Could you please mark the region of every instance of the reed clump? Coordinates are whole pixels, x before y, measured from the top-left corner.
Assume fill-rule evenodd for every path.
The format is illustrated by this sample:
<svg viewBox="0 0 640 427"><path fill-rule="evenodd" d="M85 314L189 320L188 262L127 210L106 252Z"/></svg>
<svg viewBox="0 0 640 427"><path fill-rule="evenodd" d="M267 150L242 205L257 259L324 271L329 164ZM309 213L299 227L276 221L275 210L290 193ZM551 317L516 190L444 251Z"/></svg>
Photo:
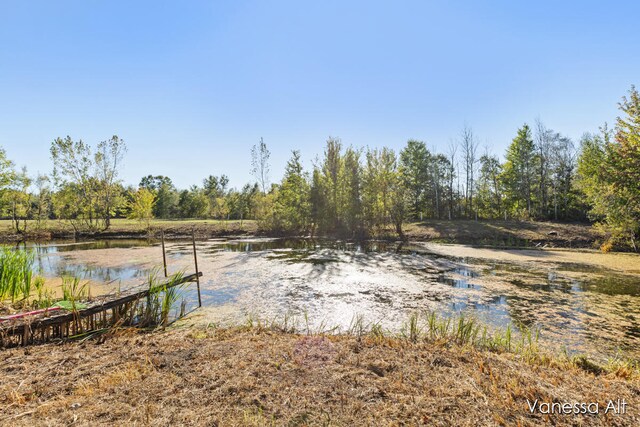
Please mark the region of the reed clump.
<svg viewBox="0 0 640 427"><path fill-rule="evenodd" d="M0 250L0 301L9 300L13 303L17 301L27 299L31 294L33 282L33 265L36 257L32 251L13 250L7 247L2 247Z"/></svg>
<svg viewBox="0 0 640 427"><path fill-rule="evenodd" d="M411 314L403 329L404 333L413 343L422 338L434 341L454 342L460 345L470 345L490 350L512 352L531 358L540 356L540 349L538 344L540 333L540 329L532 329L520 324L518 328L519 334L515 335L511 323L503 329L490 330L483 324L475 318L461 314L456 318L441 316L432 311L424 313L421 317L419 313ZM420 325L420 318L424 318L423 325Z"/></svg>
<svg viewBox="0 0 640 427"><path fill-rule="evenodd" d="M181 271L174 274L165 280L161 280L159 274L159 269L152 269L148 276L148 281L149 291L143 304L141 301L136 308L138 315L136 316L138 325L143 327L159 325L165 327L170 323L170 314L171 310L177 303L180 297L180 290L185 284L179 284L182 280L185 273ZM181 317L184 313L185 305L184 300L180 306L180 313L174 317Z"/></svg>
<svg viewBox="0 0 640 427"><path fill-rule="evenodd" d="M0 306L2 310L10 312L17 309L26 309L33 308L37 309L50 307L55 301L52 290L46 287L44 278L33 273L33 269L35 260L35 254L30 250L17 250L7 247L2 247L0 250ZM29 299L35 294L36 299Z"/></svg>

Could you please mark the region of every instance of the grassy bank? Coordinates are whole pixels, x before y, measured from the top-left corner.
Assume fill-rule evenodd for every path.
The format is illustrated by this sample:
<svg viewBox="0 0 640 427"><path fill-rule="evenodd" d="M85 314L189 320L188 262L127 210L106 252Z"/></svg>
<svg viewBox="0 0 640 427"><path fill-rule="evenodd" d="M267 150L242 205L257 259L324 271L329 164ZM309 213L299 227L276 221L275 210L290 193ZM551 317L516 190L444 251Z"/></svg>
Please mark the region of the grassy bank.
<svg viewBox="0 0 640 427"><path fill-rule="evenodd" d="M373 331L363 335L303 335L255 326L238 328L177 328L145 334L129 330L96 340L2 351L0 395L0 425L123 424L158 425L520 425L540 425L551 421L556 425L639 425L640 384L636 378L623 378L613 373L595 374L572 363L529 363L516 353L483 350L451 340L386 337ZM548 402L599 402L600 415L548 415L530 412L526 399ZM625 399L628 405L624 415L604 414L604 408L610 399Z"/></svg>
<svg viewBox="0 0 640 427"><path fill-rule="evenodd" d="M150 228L136 220L122 219L113 219L111 227L107 230L95 232L83 231L75 232L74 228L66 221L58 220L49 220L38 226L35 222L30 221L27 228L27 233L21 234L16 234L10 220L0 220L0 241L6 242L23 241L46 241L54 239L67 239L76 237L83 238L100 238L104 239L117 238L134 238L159 237L163 230L168 238L190 237L193 231L198 239L240 235L254 235L258 233L257 222L252 220L239 221L235 220L224 221L214 220L183 219L177 220L164 220L156 219L151 221Z"/></svg>
<svg viewBox="0 0 640 427"><path fill-rule="evenodd" d="M514 221L429 220L424 222L404 224L405 233L408 240L421 241L434 241L502 247L566 247L585 248L597 246L604 237L588 224L572 224L548 222ZM149 231L145 225L137 221L125 219L114 219L109 230L95 233L82 232L79 237L112 238L159 236L162 230L169 239L190 236L193 229L199 239L243 235L266 235L253 220L238 221L198 220L152 220ZM9 220L0 220L0 241L43 240L74 237L74 231L67 221L49 220L38 228L35 223L29 224L27 235L16 235ZM395 239L397 235L390 229L385 237Z"/></svg>

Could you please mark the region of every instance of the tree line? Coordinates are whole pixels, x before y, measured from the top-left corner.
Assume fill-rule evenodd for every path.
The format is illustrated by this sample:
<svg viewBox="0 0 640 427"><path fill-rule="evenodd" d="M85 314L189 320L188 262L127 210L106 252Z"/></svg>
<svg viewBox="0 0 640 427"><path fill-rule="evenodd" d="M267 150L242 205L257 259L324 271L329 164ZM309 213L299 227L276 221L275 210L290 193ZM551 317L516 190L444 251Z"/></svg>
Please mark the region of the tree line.
<svg viewBox="0 0 640 427"><path fill-rule="evenodd" d="M112 218L130 217L148 223L153 218L206 218L224 220L256 219L261 228L272 233L298 233L363 238L393 230L402 237L404 222L432 219L507 219L592 221L609 232L609 245L624 243L636 249L640 230L640 97L633 86L619 106L622 114L612 131L606 125L596 134L585 134L578 143L536 120L532 128L526 124L519 128L502 158L481 146L471 127L464 126L458 138L442 153L431 151L424 141L410 140L397 154L393 149L345 146L339 138L328 138L322 155L314 161L310 170L304 170L300 151L293 151L280 182L270 184L270 153L263 139L251 149L251 172L255 180L239 189L230 188L227 175L211 175L187 189L177 189L168 176L144 176L137 186L124 186L118 174L126 152L126 143L116 136L93 146L69 137L53 140L50 151L54 168L51 175L29 176L25 168L18 170L0 148L0 188L5 216L11 219L16 232L23 233L32 219L38 228L48 219L64 219L77 230L108 230Z"/></svg>

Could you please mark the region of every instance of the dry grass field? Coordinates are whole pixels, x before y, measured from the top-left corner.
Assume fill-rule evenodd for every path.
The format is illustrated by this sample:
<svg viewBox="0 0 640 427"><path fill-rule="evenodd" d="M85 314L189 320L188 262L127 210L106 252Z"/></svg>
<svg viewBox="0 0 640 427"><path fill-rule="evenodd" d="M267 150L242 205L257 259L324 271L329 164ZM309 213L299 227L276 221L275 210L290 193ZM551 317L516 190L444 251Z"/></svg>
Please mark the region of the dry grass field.
<svg viewBox="0 0 640 427"><path fill-rule="evenodd" d="M0 350L0 425L196 425L200 426L329 425L448 425L465 426L500 425L540 426L547 423L560 426L599 425L636 426L640 423L640 384L637 379L611 374L595 375L573 366L551 363L542 365L524 362L517 354L490 352L472 347L437 341L412 342L396 338L376 337L301 335L257 328L216 329L191 327L144 333L130 330L96 340ZM530 412L526 399L548 402L598 402L600 415L548 415ZM608 400L626 399L626 414L603 413Z"/></svg>

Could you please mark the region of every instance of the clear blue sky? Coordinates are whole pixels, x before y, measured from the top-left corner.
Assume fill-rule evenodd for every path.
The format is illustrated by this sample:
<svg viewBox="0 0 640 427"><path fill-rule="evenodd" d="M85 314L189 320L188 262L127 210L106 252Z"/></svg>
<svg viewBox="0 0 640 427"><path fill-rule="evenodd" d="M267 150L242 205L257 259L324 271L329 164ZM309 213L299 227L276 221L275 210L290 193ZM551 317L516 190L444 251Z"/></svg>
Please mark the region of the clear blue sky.
<svg viewBox="0 0 640 427"><path fill-rule="evenodd" d="M409 138L422 139L437 150L445 150L450 140L457 138L464 123L470 124L482 144L501 154L519 126L539 116L548 126L577 140L584 131L595 131L603 122L615 120L617 103L633 83L640 85L640 1L361 1L44 1L0 0L0 144L18 165L27 165L31 173L51 171L48 148L55 137L68 135L95 143L117 133L130 147L122 173L125 183L136 184L145 173L169 175L179 188L198 183L208 174L228 174L234 187L250 180L250 148L263 136L272 152L273 178L279 179L291 149L300 149L307 163L322 151L327 136L337 136L356 146L389 146L399 151Z"/></svg>

